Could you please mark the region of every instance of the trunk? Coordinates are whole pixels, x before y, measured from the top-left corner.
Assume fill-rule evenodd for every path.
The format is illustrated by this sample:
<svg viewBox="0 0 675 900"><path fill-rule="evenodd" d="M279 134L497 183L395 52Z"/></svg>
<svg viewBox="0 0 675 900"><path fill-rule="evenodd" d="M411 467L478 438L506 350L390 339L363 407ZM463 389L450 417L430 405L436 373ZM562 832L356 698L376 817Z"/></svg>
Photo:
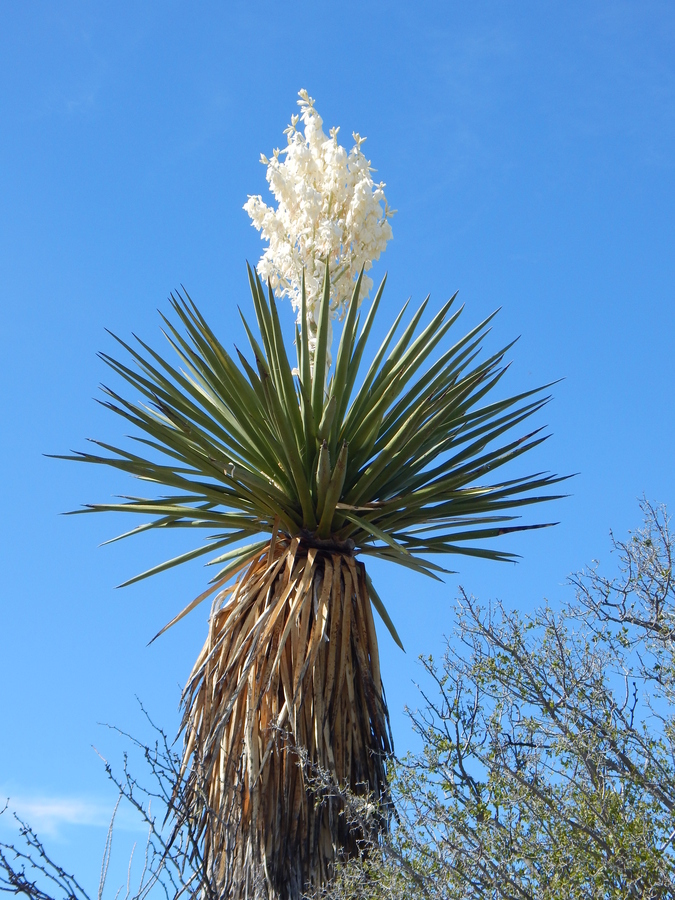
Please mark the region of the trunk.
<svg viewBox="0 0 675 900"><path fill-rule="evenodd" d="M388 809L386 759L393 752L387 710L381 683L376 636L363 566L347 553L308 547L298 538L276 540L250 564L244 576L215 601L208 636L184 693L185 767L187 771L187 809L203 842L204 864L216 897L292 900L329 882L334 860L354 855L389 824L386 814L375 819L370 835L351 828L343 815L340 795L330 785L345 787L358 794L370 793Z"/></svg>

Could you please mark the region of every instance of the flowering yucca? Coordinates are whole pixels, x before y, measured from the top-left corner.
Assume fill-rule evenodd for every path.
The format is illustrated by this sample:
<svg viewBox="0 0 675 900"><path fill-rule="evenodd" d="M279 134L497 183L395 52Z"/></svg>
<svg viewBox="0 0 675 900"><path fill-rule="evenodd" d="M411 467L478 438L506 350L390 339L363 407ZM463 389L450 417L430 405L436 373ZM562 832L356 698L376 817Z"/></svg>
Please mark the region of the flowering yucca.
<svg viewBox="0 0 675 900"><path fill-rule="evenodd" d="M355 144L349 153L337 142L339 128L332 128L328 137L323 130L323 122L306 90L300 90L300 115L293 115L286 131L288 143L284 150L275 150L271 160L262 154L261 160L267 167L267 180L278 205L276 210L266 205L260 196L250 196L244 207L264 240L270 242L257 267L259 275L280 295L289 297L299 318L301 311L301 287L304 274L310 333L310 353L314 351L323 279L327 262L331 272L330 301L332 315L341 318L361 270L368 271L381 254L392 235L389 219L393 213L389 210L384 194L384 183L373 184L371 165L360 148L366 139L354 132ZM366 299L373 281L364 273L361 284L361 300ZM296 128L300 120L304 126L304 133Z"/></svg>
<svg viewBox="0 0 675 900"><path fill-rule="evenodd" d="M514 438L504 437L547 402L539 389L500 399L490 399L505 370L505 348L483 360L478 357L492 317L443 346L461 313L450 300L421 328L426 300L394 340L406 311L404 306L374 357L366 349L385 282L362 320L359 305L366 275L356 273L379 255L391 233L380 187L374 187L358 140L349 157L337 143L335 130L327 140L310 98L302 92L303 137L292 123L285 160L268 163L268 177L281 205L275 213L253 197L246 206L271 244L258 269L270 277L267 294L259 277L248 269L258 334L244 321L252 356L231 357L188 296L171 299L177 323L165 319L167 337L180 362L177 367L142 341L137 348L121 342L133 365L103 356L112 369L135 388L143 403L134 403L107 389L107 406L138 429L132 449L100 444L104 454L82 453L71 458L112 466L161 489L161 494L90 506L84 511L120 511L150 517L127 535L153 528L182 528L208 534L207 542L136 577L135 581L210 552L218 571L207 588L166 626L172 625L207 597L214 596L207 639L184 691L184 772L192 805L189 825L202 840L204 866L215 893L224 900L298 900L304 892L327 885L335 859L359 852L361 840L388 826L386 762L392 750L373 613L374 607L399 645L399 636L366 570L364 559L379 557L436 578L444 570L436 559L464 554L496 560L513 559L511 553L484 547L484 541L540 525L510 524L516 510L555 497L548 490L559 478L540 473L497 480L498 470L545 440L536 431ZM370 792L383 803L372 834L354 833L342 813L340 794L317 795L306 776L316 766L356 793ZM274 292L289 294L299 312L293 366L281 328ZM330 318L346 309L334 367L329 363Z"/></svg>

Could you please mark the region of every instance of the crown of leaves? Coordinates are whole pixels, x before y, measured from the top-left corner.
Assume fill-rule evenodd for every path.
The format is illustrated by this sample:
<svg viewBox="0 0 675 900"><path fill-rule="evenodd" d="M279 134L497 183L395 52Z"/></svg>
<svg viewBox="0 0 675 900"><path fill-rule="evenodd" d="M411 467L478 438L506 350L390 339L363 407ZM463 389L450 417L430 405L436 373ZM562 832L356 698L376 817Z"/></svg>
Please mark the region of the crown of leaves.
<svg viewBox="0 0 675 900"><path fill-rule="evenodd" d="M545 525L510 524L520 507L561 497L548 489L563 478L542 472L504 481L492 481L495 471L547 439L539 429L513 439L506 436L548 402L546 386L492 402L487 399L506 371L504 357L512 343L480 362L477 358L494 313L439 353L435 353L460 316L453 296L422 330L419 326L429 298L418 308L396 341L408 304L401 310L364 374L363 358L384 287L383 280L363 321L358 302L361 279L356 282L332 371L326 371L331 282L326 271L313 360L310 356L304 284L300 325L296 327L297 368L292 367L285 347L274 295L249 267L249 282L258 325L258 337L242 315L254 362L237 350L239 366L224 348L185 291L170 299L181 328L164 316L164 334L179 358L178 368L138 337L136 348L116 338L134 362L130 366L104 353L101 358L140 394L145 403L131 402L105 386L105 406L134 425L138 453L94 440L107 455L83 452L64 457L118 468L171 493L153 497L122 497L118 503L91 504L76 512L131 512L151 519L112 540L153 529L200 528L209 532L207 541L128 580L127 585L208 553L218 570L212 581L216 588L243 568L277 532L300 537L307 542L395 562L433 577L446 570L435 559L453 553L510 561L515 554L481 545L484 540ZM371 583L372 599L399 644L398 636ZM212 592L212 588L191 603L174 622Z"/></svg>

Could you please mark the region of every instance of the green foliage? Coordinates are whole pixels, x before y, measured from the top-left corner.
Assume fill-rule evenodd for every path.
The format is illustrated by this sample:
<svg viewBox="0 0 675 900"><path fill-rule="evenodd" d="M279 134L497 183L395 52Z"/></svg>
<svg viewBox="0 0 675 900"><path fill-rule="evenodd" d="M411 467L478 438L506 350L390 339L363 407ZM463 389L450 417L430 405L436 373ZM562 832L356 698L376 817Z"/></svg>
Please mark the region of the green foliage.
<svg viewBox="0 0 675 900"><path fill-rule="evenodd" d="M646 525L626 542L614 544L621 556L620 577L608 580L592 569L572 579L577 599L558 613L547 607L525 618L499 607L481 611L473 599L463 594L458 626L459 643L450 646L440 667L430 659L423 661L436 690L413 720L425 750L397 764L393 786L400 815L399 826L365 862L345 865L328 895L332 898L487 898L536 898L540 900L675 898L675 588L672 578L673 541L665 511L645 504ZM351 813L358 820L364 809L356 804Z"/></svg>
<svg viewBox="0 0 675 900"><path fill-rule="evenodd" d="M555 498L547 489L561 479L541 473L505 481L490 481L495 471L545 440L538 430L513 440L504 436L547 403L542 388L497 401L486 400L505 372L504 349L481 362L476 360L492 316L434 356L460 315L449 300L425 328L419 328L426 300L391 347L406 310L400 313L364 375L359 372L384 286L383 282L360 328L359 279L345 320L332 374L328 368L329 294L324 293L312 359L305 317L296 337L297 367L294 371L287 355L274 297L249 268L249 279L258 328L257 337L244 319L254 363L237 350L239 365L226 351L186 293L170 299L178 324L164 317L166 337L179 359L176 367L139 338L135 347L117 339L132 361L129 365L103 353L102 359L140 395L142 404L126 399L107 387L105 406L135 426L136 452L95 441L106 454L80 453L65 458L112 466L171 492L167 495L121 498L121 502L88 505L83 511L131 512L151 519L120 537L156 528L207 529L208 541L133 578L127 584L211 552L219 569L212 582L219 585L245 565L277 530L387 559L433 576L444 569L430 558L442 554L468 554L496 560L512 559L514 554L480 546L482 541L535 526L507 525L522 506Z"/></svg>

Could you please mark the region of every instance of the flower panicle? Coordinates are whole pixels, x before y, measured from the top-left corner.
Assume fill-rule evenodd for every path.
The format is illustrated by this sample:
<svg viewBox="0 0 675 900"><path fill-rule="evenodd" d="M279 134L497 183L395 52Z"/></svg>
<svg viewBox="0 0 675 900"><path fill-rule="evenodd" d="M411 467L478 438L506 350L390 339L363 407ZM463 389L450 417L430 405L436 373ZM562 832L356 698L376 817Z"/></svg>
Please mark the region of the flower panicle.
<svg viewBox="0 0 675 900"><path fill-rule="evenodd" d="M390 220L395 211L389 208L384 192L385 182L373 182L371 164L361 151L365 138L353 132L354 145L349 152L338 142L339 127L331 128L327 137L323 129L323 121L307 91L299 91L300 112L293 115L286 131L287 147L274 150L271 159L261 153L261 162L267 167L266 178L277 205L276 209L266 204L260 196L250 196L244 206L254 226L268 244L257 266L261 279L270 281L272 288L282 296L288 296L296 313L300 316L302 275L304 270L311 345L316 328L326 261L331 271L330 297L332 317L343 318L351 296L354 282L362 268L367 272L384 250L392 235ZM366 297L372 286L372 279L363 274L361 298Z"/></svg>

